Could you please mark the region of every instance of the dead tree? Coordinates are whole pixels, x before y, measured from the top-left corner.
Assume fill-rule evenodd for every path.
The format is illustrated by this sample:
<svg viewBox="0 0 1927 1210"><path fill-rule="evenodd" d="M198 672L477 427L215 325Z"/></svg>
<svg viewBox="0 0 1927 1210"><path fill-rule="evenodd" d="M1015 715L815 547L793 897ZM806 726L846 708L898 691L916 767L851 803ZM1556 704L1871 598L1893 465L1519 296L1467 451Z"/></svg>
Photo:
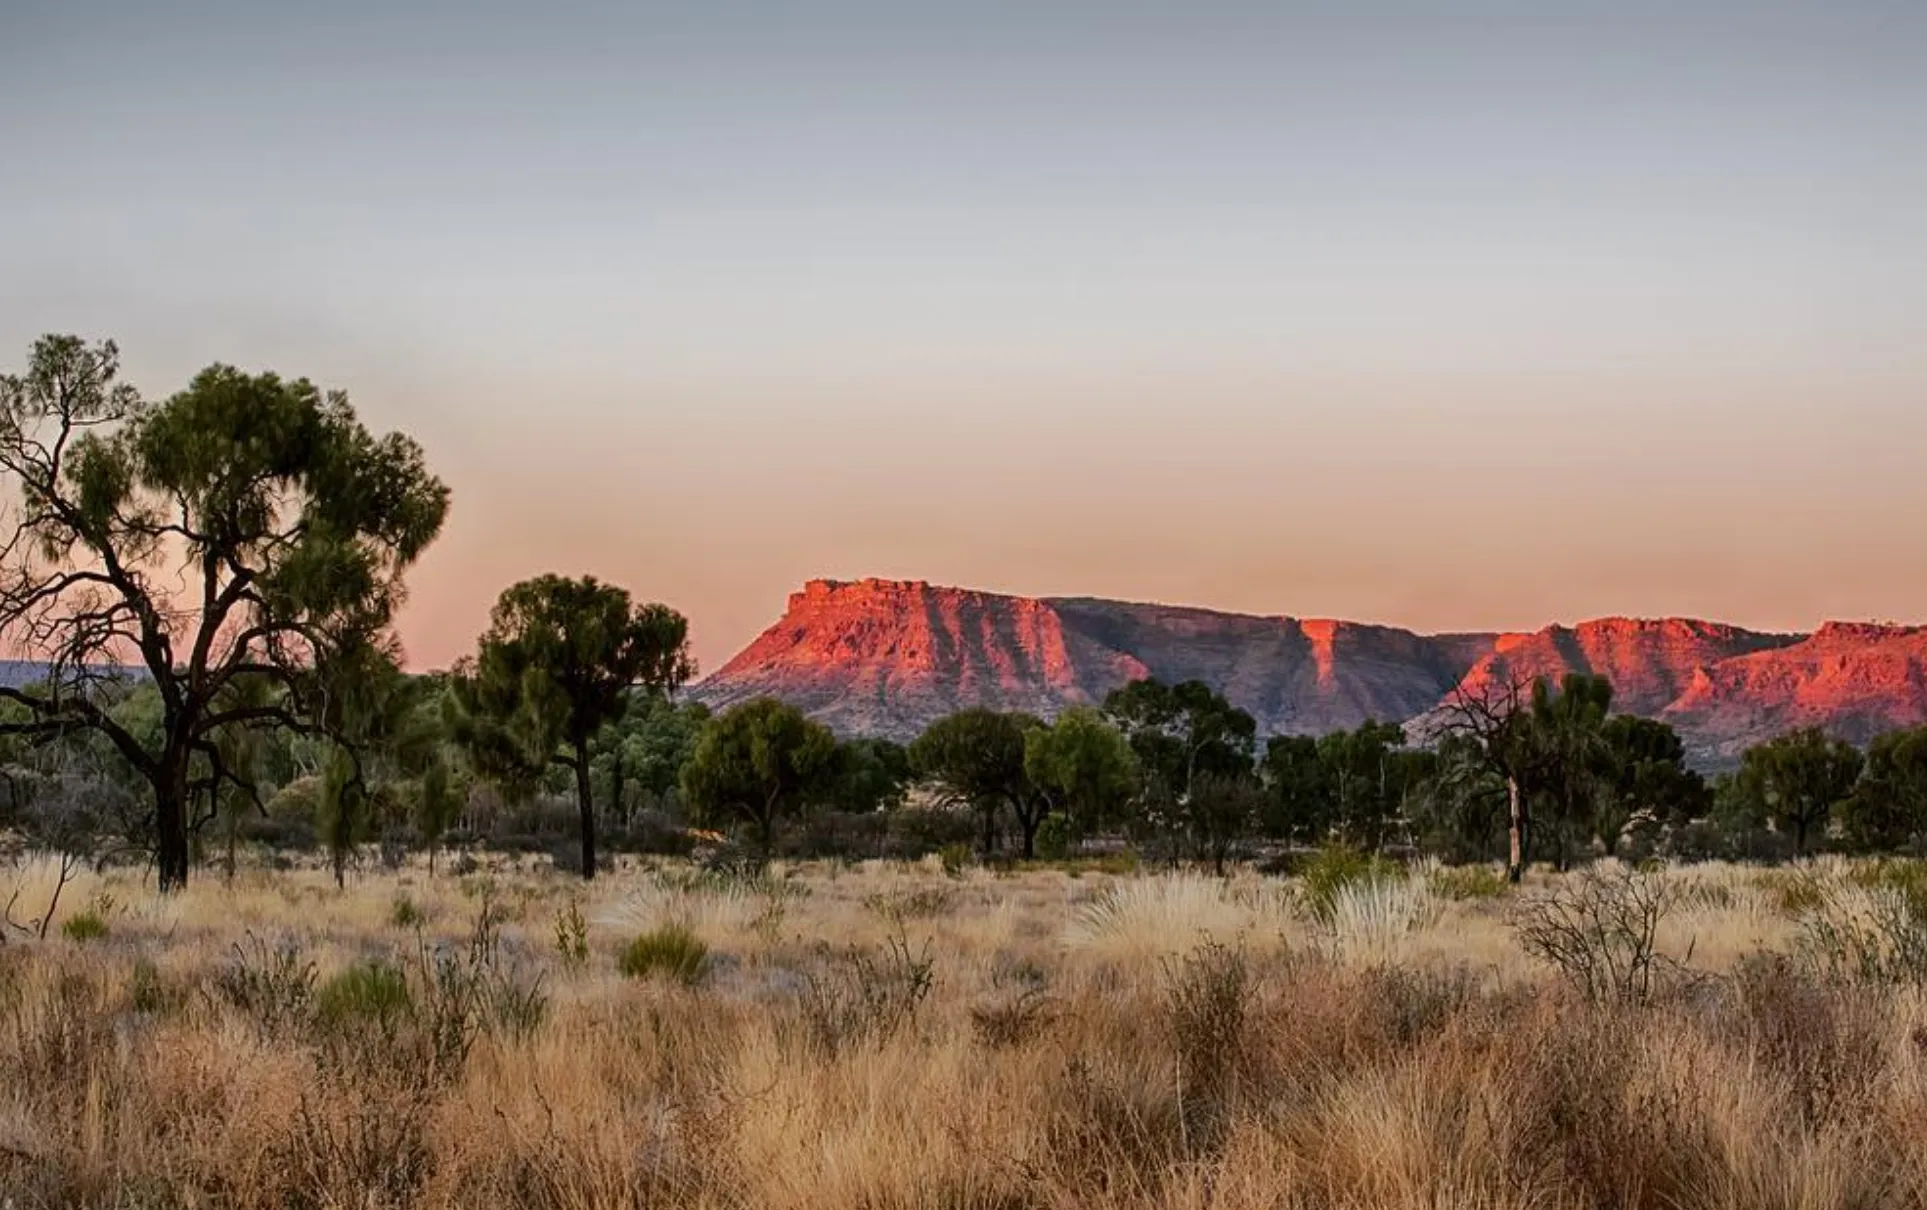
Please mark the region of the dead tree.
<svg viewBox="0 0 1927 1210"><path fill-rule="evenodd" d="M1508 829L1507 880L1519 883L1531 856L1532 826L1529 793L1540 755L1530 704L1531 679L1514 676L1503 682L1486 682L1475 691L1458 684L1441 709L1442 718L1436 733L1462 736L1472 741L1486 767L1506 786Z"/></svg>

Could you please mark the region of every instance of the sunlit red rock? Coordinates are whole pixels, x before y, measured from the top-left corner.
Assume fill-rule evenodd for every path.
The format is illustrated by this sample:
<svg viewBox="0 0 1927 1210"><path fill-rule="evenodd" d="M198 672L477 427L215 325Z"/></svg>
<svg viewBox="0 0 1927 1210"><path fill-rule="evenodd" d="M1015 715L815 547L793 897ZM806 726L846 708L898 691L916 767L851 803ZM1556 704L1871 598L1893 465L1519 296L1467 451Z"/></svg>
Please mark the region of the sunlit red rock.
<svg viewBox="0 0 1927 1210"><path fill-rule="evenodd" d="M1421 635L1401 629L1333 620L1241 615L1192 608L1080 598L1026 598L900 581L813 581L791 596L785 616L691 693L715 707L768 693L792 702L843 733L910 737L936 717L972 705L1051 715L1070 705L1099 702L1108 691L1138 677L1205 680L1256 717L1262 733L1321 733L1372 719L1406 721L1429 715L1459 687L1474 694L1516 679L1585 671L1613 681L1617 709L1665 718L1679 727L1696 755L1711 763L1731 759L1743 745L1794 726L1817 724L1858 741L1883 728L1927 720L1927 628L1831 623L1811 636L1760 633L1700 620L1607 618L1528 633Z"/></svg>

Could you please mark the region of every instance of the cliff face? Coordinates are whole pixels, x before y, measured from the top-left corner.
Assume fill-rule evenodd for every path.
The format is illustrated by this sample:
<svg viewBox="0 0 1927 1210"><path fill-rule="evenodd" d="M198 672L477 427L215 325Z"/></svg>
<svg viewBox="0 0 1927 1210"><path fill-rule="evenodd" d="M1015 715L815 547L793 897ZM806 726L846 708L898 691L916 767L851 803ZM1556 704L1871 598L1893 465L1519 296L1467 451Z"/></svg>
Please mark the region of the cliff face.
<svg viewBox="0 0 1927 1210"><path fill-rule="evenodd" d="M1661 619L1605 618L1567 626L1550 626L1530 634L1501 634L1467 675L1462 685L1468 693L1547 675L1556 681L1567 673L1603 675L1614 685L1614 708L1630 713L1652 715L1664 709L1694 683L1699 671L1729 659L1797 643L1802 636L1763 634L1716 623L1677 618Z"/></svg>
<svg viewBox="0 0 1927 1210"><path fill-rule="evenodd" d="M1927 722L1927 628L1832 622L1792 643L1706 666L1660 714L1715 758L1734 759L1748 745L1798 727L1817 726L1856 743L1864 743L1882 731Z"/></svg>
<svg viewBox="0 0 1927 1210"><path fill-rule="evenodd" d="M1857 741L1887 727L1927 721L1927 629L1832 623L1810 636L1764 634L1692 619L1603 619L1524 634L1421 635L1401 629L1339 621L1239 615L1200 609L1076 598L1023 598L908 582L867 580L858 582L813 581L791 597L784 617L691 693L716 708L767 693L792 702L841 732L908 738L941 714L974 705L1052 715L1069 705L1097 703L1112 689L1139 677L1206 680L1255 717L1262 733L1322 733L1364 721L1408 721L1434 710L1457 686L1472 694L1515 678L1588 671L1612 680L1618 709L1669 719L1704 760L1730 759L1745 744L1797 725L1819 724Z"/></svg>

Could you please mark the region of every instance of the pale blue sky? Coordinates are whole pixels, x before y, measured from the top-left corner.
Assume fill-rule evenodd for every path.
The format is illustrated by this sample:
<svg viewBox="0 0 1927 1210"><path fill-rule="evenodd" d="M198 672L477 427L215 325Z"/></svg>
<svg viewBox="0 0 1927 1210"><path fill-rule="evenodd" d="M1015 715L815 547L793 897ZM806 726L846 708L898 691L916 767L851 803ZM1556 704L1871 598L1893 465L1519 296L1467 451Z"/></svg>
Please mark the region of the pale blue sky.
<svg viewBox="0 0 1927 1210"><path fill-rule="evenodd" d="M50 328L119 338L135 381L162 395L209 359L271 367L349 388L369 420L417 432L458 494L448 536L420 571L406 636L418 660L440 664L469 643L498 587L535 570L595 571L690 612L704 662L720 663L806 575L901 575L1024 591L1121 595L1445 627L1524 626L1609 612L1688 612L1777 627L1838 615L1927 617L1927 486L1927 5L1894 3L1030 4L155 4L9 1L0 6L0 365Z"/></svg>

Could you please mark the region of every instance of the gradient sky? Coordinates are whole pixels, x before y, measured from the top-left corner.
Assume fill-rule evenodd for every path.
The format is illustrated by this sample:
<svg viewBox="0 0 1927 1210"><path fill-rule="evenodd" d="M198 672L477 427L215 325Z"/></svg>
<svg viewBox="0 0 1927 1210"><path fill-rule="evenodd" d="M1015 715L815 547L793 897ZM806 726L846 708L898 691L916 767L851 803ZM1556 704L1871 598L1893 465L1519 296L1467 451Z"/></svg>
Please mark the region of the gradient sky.
<svg viewBox="0 0 1927 1210"><path fill-rule="evenodd" d="M1441 628L1527 627L1609 613L1690 613L1764 627L1805 628L1827 617L1927 618L1927 5L1905 2L1129 3L454 3L0 0L0 365L18 369L34 336L51 329L119 339L131 379L159 397L214 359L346 387L371 425L414 432L456 494L448 531L417 571L403 634L417 665L441 665L469 647L500 587L536 571L594 572L688 613L699 658L712 668L771 620L803 578L876 574L1023 592L1104 595Z"/></svg>

